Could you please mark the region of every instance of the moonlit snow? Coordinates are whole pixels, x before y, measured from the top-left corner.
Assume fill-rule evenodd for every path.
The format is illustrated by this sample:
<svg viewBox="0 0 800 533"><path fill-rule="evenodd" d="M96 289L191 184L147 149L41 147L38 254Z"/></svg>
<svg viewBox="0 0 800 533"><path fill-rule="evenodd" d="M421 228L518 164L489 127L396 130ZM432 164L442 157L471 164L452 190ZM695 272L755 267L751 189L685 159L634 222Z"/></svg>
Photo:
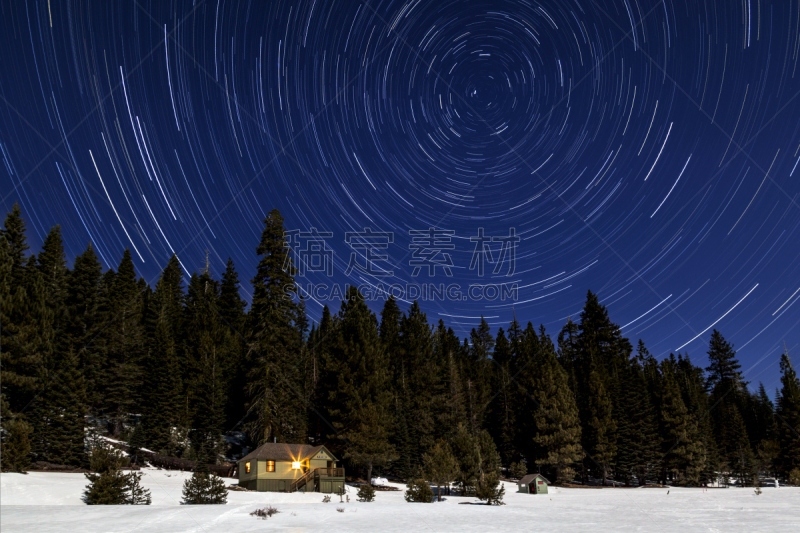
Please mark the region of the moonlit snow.
<svg viewBox="0 0 800 533"><path fill-rule="evenodd" d="M459 531L568 531L726 532L737 531L800 532L800 487L763 488L761 496L756 496L752 488L704 489L700 488L570 489L551 487L548 495L528 495L516 493L516 484L506 483L505 506L459 505L476 499L452 496L442 503L422 504L404 502L402 491L376 493L375 503L357 503L354 487L348 487L350 503L340 503L334 494L331 503L322 503L322 494L229 492L227 505L180 506L182 483L191 473L147 469L142 481L152 494L152 506L86 506L80 500L86 481L82 474L40 473L0 475L0 528L4 533L15 532L186 532L290 530L295 531ZM269 504L278 508L280 513L264 521L250 516L251 511ZM236 483L231 478L225 484Z"/></svg>

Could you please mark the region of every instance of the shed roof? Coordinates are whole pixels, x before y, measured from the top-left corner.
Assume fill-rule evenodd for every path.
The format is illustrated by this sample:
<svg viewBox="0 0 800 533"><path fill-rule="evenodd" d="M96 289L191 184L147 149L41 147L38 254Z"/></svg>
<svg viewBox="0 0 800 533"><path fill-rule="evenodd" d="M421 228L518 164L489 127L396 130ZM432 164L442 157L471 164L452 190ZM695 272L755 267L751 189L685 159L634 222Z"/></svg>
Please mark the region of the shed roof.
<svg viewBox="0 0 800 533"><path fill-rule="evenodd" d="M540 478L546 482L544 483L550 483L545 477L540 474L529 474L520 479L519 484L526 484L526 485L531 483L538 478Z"/></svg>
<svg viewBox="0 0 800 533"><path fill-rule="evenodd" d="M324 447L334 460L335 458L323 445L317 446L302 444L270 443L265 443L251 452L239 461L252 460L296 461L302 461L310 458L317 454Z"/></svg>

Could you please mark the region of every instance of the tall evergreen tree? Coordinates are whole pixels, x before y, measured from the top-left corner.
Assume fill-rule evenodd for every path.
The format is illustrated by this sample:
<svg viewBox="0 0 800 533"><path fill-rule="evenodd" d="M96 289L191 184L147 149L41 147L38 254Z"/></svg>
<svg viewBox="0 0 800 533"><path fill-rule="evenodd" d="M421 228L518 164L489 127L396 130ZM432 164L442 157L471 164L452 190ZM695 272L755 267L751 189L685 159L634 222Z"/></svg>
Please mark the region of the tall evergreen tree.
<svg viewBox="0 0 800 533"><path fill-rule="evenodd" d="M662 362L662 377L660 394L661 398L660 422L662 438L662 449L664 456L664 481L672 480L675 484L698 484L703 470L705 457L702 442L698 437L696 423L690 415L682 398L681 393L675 378L674 363L668 359Z"/></svg>
<svg viewBox="0 0 800 533"><path fill-rule="evenodd" d="M2 391L11 413L17 413L27 408L39 390L41 366L51 354L53 339L53 314L46 301L47 294L43 278L37 268L35 255L25 260L24 254L28 247L25 235L25 224L17 203L7 216L0 237L0 289L0 317L2 324L0 331L0 368L3 387Z"/></svg>
<svg viewBox="0 0 800 533"><path fill-rule="evenodd" d="M637 350L637 357L630 364L625 374L623 388L625 397L622 403L622 412L619 418L616 471L629 485L633 476L637 477L640 485L644 485L648 476L652 473L659 455L658 429L644 368L640 362L651 358L648 350L640 339Z"/></svg>
<svg viewBox="0 0 800 533"><path fill-rule="evenodd" d="M708 355L709 365L706 369L707 373L707 388L710 392L710 401L716 413L711 419L716 451L719 455L720 467L736 476L742 481L751 479L750 473L753 456L741 411L747 399L746 383L742 377L739 363L732 345L717 330L713 330L709 343Z"/></svg>
<svg viewBox="0 0 800 533"><path fill-rule="evenodd" d="M54 359L44 371L42 379L44 387L34 402L32 410L36 430L33 434L32 450L34 459L56 464L83 467L88 465L88 458L85 452L85 385L80 371L77 356L70 350L66 353L56 352Z"/></svg>
<svg viewBox="0 0 800 533"><path fill-rule="evenodd" d="M780 365L781 373L781 387L777 401L776 413L779 419L778 434L779 443L778 468L784 479L788 479L793 471L800 469L800 381L787 352L781 355Z"/></svg>
<svg viewBox="0 0 800 533"><path fill-rule="evenodd" d="M295 323L298 307L294 299L296 292L294 277L295 270L285 238L284 220L278 210L272 210L265 219L265 226L257 251L260 258L255 275L252 280L253 290L252 306L249 314L248 365L252 368L250 379L250 407L255 416L250 425L259 442L277 440L285 442L304 442L307 434L306 406L303 401L304 379L301 370L305 366L302 360L302 337Z"/></svg>
<svg viewBox="0 0 800 533"><path fill-rule="evenodd" d="M219 284L219 295L217 308L223 325L228 329L227 341L230 345L230 364L232 368L227 391L228 400L225 411L226 418L225 427L231 429L237 426L245 417L247 398L246 392L248 379L244 357L246 345L245 327L246 315L245 311L247 303L241 298L239 278L233 260L229 258Z"/></svg>
<svg viewBox="0 0 800 533"><path fill-rule="evenodd" d="M65 302L67 295L67 286L66 279L68 272L60 226L55 224L51 229L45 239L40 253L38 257L38 267L41 272L47 295L48 306L53 310L56 328L60 330L63 322L66 317L66 307Z"/></svg>
<svg viewBox="0 0 800 533"><path fill-rule="evenodd" d="M172 455L178 451L173 438L174 428L188 424L188 402L184 394L182 376L186 365L181 365L181 337L184 325L184 298L182 272L177 256L173 255L163 270L149 304L148 315L151 322L148 326L148 336L150 340L143 366L144 390L147 399L142 404L142 421L148 446L155 450Z"/></svg>
<svg viewBox="0 0 800 533"><path fill-rule="evenodd" d="M513 375L512 346L501 327L497 334L492 360L495 364L492 370L491 399L487 408L488 416L488 430L497 444L503 463L509 465L519 457L515 447L516 439L516 428L514 406L516 387L513 383Z"/></svg>
<svg viewBox="0 0 800 533"><path fill-rule="evenodd" d="M581 429L577 406L574 395L568 385L568 375L558 362L552 342L543 343L533 395L538 405L534 415L536 434L534 440L541 452L535 464L553 470L553 482L567 482L573 480L575 473L574 467L583 457L583 451L580 443L581 437Z"/></svg>
<svg viewBox="0 0 800 533"><path fill-rule="evenodd" d="M26 237L26 227L19 204L15 203L11 212L7 214L2 230L0 230L0 237L4 237L8 246L7 253L7 259L10 264L9 280L12 287L19 287L22 281L24 269L26 261L26 253L29 248Z"/></svg>
<svg viewBox="0 0 800 533"><path fill-rule="evenodd" d="M470 430L474 433L483 426L486 408L490 395L492 370L490 358L494 347L494 339L491 334L490 327L482 316L478 329L473 328L470 334L469 357L464 384L467 413Z"/></svg>
<svg viewBox="0 0 800 533"><path fill-rule="evenodd" d="M461 424L458 429L452 443L453 452L458 462L458 469L456 480L462 494L467 495L475 494L480 485L486 482L486 477L493 477L499 474L501 466L501 460L491 436L485 429L478 430L475 434L471 433L467 426Z"/></svg>
<svg viewBox="0 0 800 533"><path fill-rule="evenodd" d="M391 425L389 378L385 353L379 340L377 319L364 302L363 297L354 287L349 287L339 314L339 324L329 360L328 375L337 382L330 399L330 414L332 422L344 447L344 457L353 463L364 467L367 481L371 481L373 467L383 465L397 458L394 448L389 439L389 429Z"/></svg>
<svg viewBox="0 0 800 533"><path fill-rule="evenodd" d="M620 399L621 377L628 365L632 349L628 340L621 336L620 328L610 320L605 306L601 305L596 295L589 291L583 308L575 344L577 358L574 363L577 399L582 422L583 445L589 454L585 462L586 466L605 481L613 464L616 451L617 412L621 411Z"/></svg>
<svg viewBox="0 0 800 533"><path fill-rule="evenodd" d="M126 249L116 272L104 275L104 282L108 289L108 297L105 301L101 310L104 327L106 358L100 392L103 404L102 414L108 419L112 435L118 436L122 433L125 423L137 405L137 393L140 389L140 364L145 351L145 342L142 324L142 292L138 284L130 251Z"/></svg>
<svg viewBox="0 0 800 533"><path fill-rule="evenodd" d="M616 452L616 423L612 413L612 403L609 395L597 371L591 371L588 378L588 394L589 398L587 413L590 418L586 421L587 433L585 440L592 461L599 471L604 486L613 465Z"/></svg>
<svg viewBox="0 0 800 533"><path fill-rule="evenodd" d="M185 338L189 373L188 387L192 428L190 435L193 449L198 456L215 464L220 452L228 387L227 382L233 371L239 344L232 341L232 334L222 320L218 307L219 301L218 284L206 269L202 274L192 276L187 290L186 327L195 334Z"/></svg>
<svg viewBox="0 0 800 533"><path fill-rule="evenodd" d="M75 259L73 268L68 277L68 287L66 301L68 316L66 330L71 348L77 357L86 387L86 395L87 409L96 413L100 407L99 383L102 378L104 351L103 341L99 334L102 326L100 314L102 293L102 267L90 243L84 252Z"/></svg>
<svg viewBox="0 0 800 533"><path fill-rule="evenodd" d="M442 390L441 407L438 418L439 438L450 439L456 434L459 424L466 423L466 416L463 379L463 353L460 341L451 328L447 328L440 318L435 331L433 352L437 365Z"/></svg>

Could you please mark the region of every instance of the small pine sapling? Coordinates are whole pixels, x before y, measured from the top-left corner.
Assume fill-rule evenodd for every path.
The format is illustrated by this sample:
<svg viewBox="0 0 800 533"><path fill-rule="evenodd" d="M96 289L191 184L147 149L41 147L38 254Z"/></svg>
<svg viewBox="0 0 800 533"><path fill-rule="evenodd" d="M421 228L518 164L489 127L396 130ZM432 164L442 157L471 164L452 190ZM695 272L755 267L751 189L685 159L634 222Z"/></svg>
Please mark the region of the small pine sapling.
<svg viewBox="0 0 800 533"><path fill-rule="evenodd" d="M209 472L207 464L202 460L200 460L192 477L184 482L183 491L183 504L225 504L227 501L227 490L224 483L221 478Z"/></svg>
<svg viewBox="0 0 800 533"><path fill-rule="evenodd" d="M495 473L492 473L484 475L483 480L478 481L476 489L476 495L480 500L485 501L487 505L504 505L503 499L505 492L505 487L499 482L499 476Z"/></svg>
<svg viewBox="0 0 800 533"><path fill-rule="evenodd" d="M375 490L369 483L365 483L360 486L357 492L357 497L359 502L373 502L375 498Z"/></svg>
<svg viewBox="0 0 800 533"><path fill-rule="evenodd" d="M84 502L90 505L120 505L124 504L137 505L149 505L151 501L150 492L141 486L142 473L123 474L122 468L128 461L115 450L109 449L104 444L94 445L90 458L90 467L93 472L84 475L90 482L83 495Z"/></svg>
<svg viewBox="0 0 800 533"><path fill-rule="evenodd" d="M408 482L404 497L407 502L413 502L432 503L434 494L427 482L423 479L413 479Z"/></svg>
<svg viewBox="0 0 800 533"><path fill-rule="evenodd" d="M133 505L151 505L151 498L150 491L141 486L142 473L131 472L128 476L127 487L126 503Z"/></svg>

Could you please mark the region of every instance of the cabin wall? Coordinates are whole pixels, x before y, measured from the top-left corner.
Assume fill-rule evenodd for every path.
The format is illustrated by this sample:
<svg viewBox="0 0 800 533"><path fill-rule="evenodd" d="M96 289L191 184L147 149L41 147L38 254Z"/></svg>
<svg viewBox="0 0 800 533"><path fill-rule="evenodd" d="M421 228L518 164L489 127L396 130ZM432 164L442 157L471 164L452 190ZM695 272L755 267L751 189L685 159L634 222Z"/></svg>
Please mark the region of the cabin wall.
<svg viewBox="0 0 800 533"><path fill-rule="evenodd" d="M293 480L301 477L305 472L303 468L298 470L292 469L292 462L284 461L275 461L275 468L274 472L267 472L267 461L258 461L259 463L258 479L270 479ZM304 462L304 466L308 465Z"/></svg>

